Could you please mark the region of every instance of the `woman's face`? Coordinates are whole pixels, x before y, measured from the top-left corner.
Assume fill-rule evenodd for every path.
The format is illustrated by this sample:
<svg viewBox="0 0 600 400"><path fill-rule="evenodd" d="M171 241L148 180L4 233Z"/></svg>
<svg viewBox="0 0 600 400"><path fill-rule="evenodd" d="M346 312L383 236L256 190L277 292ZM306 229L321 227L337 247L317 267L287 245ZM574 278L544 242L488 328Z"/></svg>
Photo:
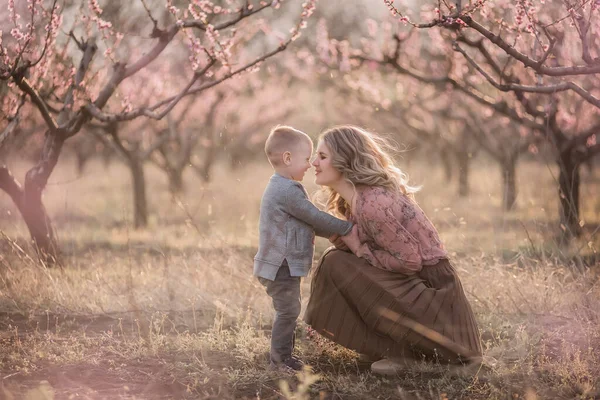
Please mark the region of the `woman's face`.
<svg viewBox="0 0 600 400"><path fill-rule="evenodd" d="M332 164L332 158L330 150L323 141L319 141L316 151L316 155L312 164L315 168L315 184L323 186L336 186L337 183L343 180L343 176Z"/></svg>

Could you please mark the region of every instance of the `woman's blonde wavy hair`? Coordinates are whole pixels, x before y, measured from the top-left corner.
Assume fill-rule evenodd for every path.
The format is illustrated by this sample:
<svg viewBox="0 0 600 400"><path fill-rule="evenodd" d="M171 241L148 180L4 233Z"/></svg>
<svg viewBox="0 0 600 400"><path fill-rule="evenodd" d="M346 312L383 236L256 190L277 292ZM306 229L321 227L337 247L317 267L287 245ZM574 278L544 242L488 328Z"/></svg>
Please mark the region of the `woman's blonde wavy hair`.
<svg viewBox="0 0 600 400"><path fill-rule="evenodd" d="M321 134L319 140L326 144L331 153L331 165L339 171L346 180L354 186L358 185L377 186L397 190L406 195L411 196L421 188L408 185L408 175L395 166L393 159L390 155L395 149L388 141L362 128L349 125L332 127ZM327 198L326 204L327 210L342 216L346 214L348 206L344 199L331 188L324 188Z"/></svg>

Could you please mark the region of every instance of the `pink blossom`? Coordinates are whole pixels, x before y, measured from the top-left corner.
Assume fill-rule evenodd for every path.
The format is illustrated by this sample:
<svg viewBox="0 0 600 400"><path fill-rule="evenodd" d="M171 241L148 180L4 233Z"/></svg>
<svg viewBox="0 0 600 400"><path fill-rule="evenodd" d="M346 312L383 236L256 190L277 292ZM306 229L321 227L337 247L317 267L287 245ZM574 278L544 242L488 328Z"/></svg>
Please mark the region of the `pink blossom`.
<svg viewBox="0 0 600 400"><path fill-rule="evenodd" d="M390 11L392 15L392 16L396 16L399 14L397 10L394 6L393 4L393 0L384 0L384 2Z"/></svg>
<svg viewBox="0 0 600 400"><path fill-rule="evenodd" d="M88 4L91 11L98 15L102 14L103 10L100 7L97 1L98 0L89 0Z"/></svg>
<svg viewBox="0 0 600 400"><path fill-rule="evenodd" d="M19 28L14 28L11 31L11 35L17 40L19 40L23 39L24 35L23 34L20 30Z"/></svg>
<svg viewBox="0 0 600 400"><path fill-rule="evenodd" d="M193 4L189 4L188 7L188 9L190 13L195 20L199 20L200 18L200 14L194 9L194 5Z"/></svg>
<svg viewBox="0 0 600 400"><path fill-rule="evenodd" d="M112 23L107 21L105 21L99 18L98 21L97 19L99 29L107 29L112 27Z"/></svg>
<svg viewBox="0 0 600 400"><path fill-rule="evenodd" d="M175 16L179 13L179 9L172 4L172 0L167 0L165 7L167 8L169 12Z"/></svg>
<svg viewBox="0 0 600 400"><path fill-rule="evenodd" d="M18 25L17 20L20 19L20 15L17 13L16 12L14 4L14 0L9 0L8 3L8 9L10 13L10 18L13 23L15 26Z"/></svg>
<svg viewBox="0 0 600 400"><path fill-rule="evenodd" d="M298 30L294 28L291 33L292 33L291 40L291 41L295 41L296 40L301 36L301 32Z"/></svg>

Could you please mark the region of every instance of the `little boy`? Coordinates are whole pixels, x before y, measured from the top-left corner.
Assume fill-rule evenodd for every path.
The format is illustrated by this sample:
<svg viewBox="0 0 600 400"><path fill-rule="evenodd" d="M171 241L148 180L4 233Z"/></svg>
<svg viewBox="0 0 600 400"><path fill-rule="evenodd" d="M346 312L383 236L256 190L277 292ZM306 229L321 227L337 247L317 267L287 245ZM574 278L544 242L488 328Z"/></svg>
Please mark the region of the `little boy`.
<svg viewBox="0 0 600 400"><path fill-rule="evenodd" d="M265 145L265 151L269 161L275 171L266 188L261 201L259 224L259 248L254 260L254 274L266 289L267 293L272 299L276 314L273 322L270 355L272 369L302 370L303 363L292 355L296 322L301 310L300 285L301 277L307 276L312 265L315 233L320 236L345 235L353 228L350 222L338 219L320 210L309 200L307 192L300 182L309 168L313 147L312 139L304 133L288 126L276 126L270 133Z"/></svg>

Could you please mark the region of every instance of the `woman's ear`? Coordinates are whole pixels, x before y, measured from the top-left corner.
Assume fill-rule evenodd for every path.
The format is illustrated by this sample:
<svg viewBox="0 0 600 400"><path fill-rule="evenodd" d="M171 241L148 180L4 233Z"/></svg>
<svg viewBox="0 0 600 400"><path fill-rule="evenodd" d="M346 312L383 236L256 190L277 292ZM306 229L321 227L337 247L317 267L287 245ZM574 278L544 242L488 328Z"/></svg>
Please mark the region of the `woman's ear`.
<svg viewBox="0 0 600 400"><path fill-rule="evenodd" d="M286 165L290 165L291 163L291 152L289 151L285 151L282 156L284 164Z"/></svg>

